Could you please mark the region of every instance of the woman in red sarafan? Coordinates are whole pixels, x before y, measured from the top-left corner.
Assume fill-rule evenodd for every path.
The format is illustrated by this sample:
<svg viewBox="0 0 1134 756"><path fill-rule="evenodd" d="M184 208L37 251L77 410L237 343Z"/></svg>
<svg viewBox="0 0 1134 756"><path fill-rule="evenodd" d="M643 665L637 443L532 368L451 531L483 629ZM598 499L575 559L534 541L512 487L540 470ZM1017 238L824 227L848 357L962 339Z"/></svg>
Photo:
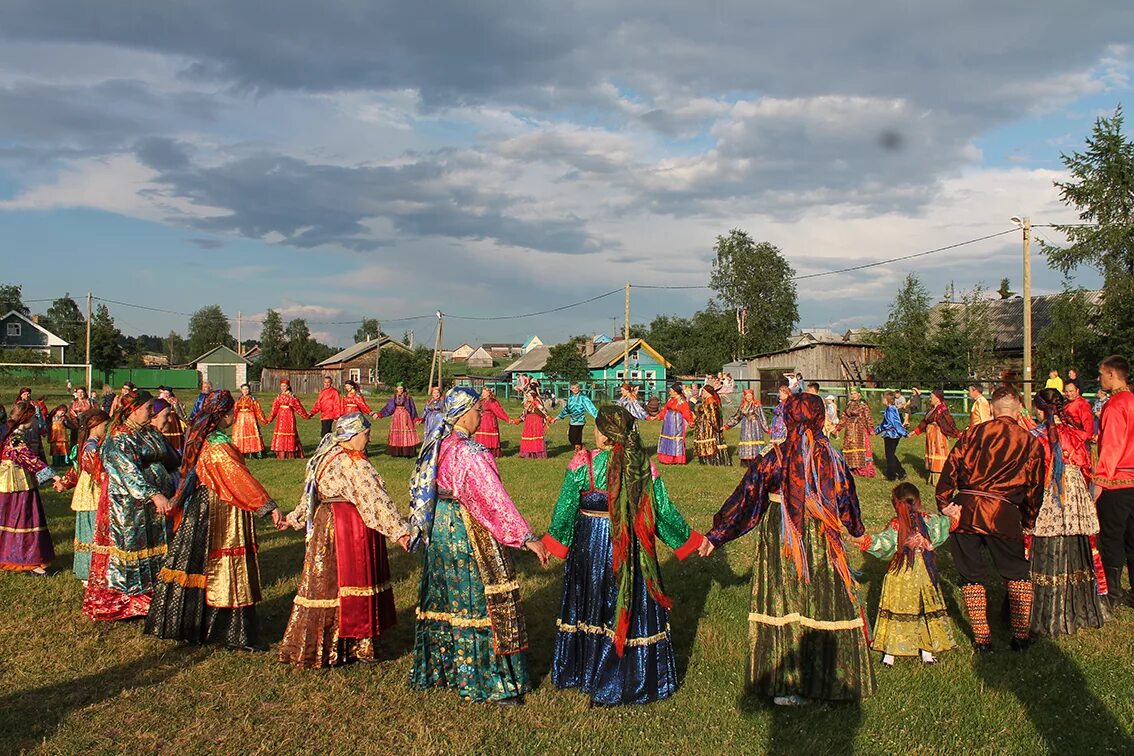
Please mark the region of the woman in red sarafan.
<svg viewBox="0 0 1134 756"><path fill-rule="evenodd" d="M548 415L537 389L529 388L524 397L523 404L523 424L519 456L529 458L547 458L545 429L549 421Z"/></svg>
<svg viewBox="0 0 1134 756"><path fill-rule="evenodd" d="M276 422L270 449L275 452L278 459L303 458L303 449L298 435L296 413L306 419L311 416L303 406L299 399L292 394L289 380L283 380L280 384L280 392L274 401L267 423Z"/></svg>
<svg viewBox="0 0 1134 756"><path fill-rule="evenodd" d="M492 389L486 387L482 390L481 397L482 414L479 427L475 435L475 440L489 450L496 457L502 457L499 429L499 420L512 424L519 424L520 420L513 420L506 412L496 398Z"/></svg>
<svg viewBox="0 0 1134 756"><path fill-rule="evenodd" d="M245 383L240 388L240 394L235 401L235 420L232 431L232 443L243 455L261 457L264 451L264 446L259 426L268 422L257 400L251 395L249 384Z"/></svg>
<svg viewBox="0 0 1134 756"><path fill-rule="evenodd" d="M416 408L412 398L402 384L397 384L394 396L390 398L384 408L374 416L381 418L393 416L389 427L386 453L391 456L408 457L416 457L416 448L419 442L415 426L417 415Z"/></svg>

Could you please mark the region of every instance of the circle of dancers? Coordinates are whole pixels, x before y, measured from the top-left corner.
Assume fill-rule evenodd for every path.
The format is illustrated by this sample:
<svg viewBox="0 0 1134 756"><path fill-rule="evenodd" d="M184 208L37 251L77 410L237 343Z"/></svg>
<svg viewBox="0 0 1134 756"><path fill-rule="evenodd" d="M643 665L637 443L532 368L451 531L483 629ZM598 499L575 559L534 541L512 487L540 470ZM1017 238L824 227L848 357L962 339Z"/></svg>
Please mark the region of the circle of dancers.
<svg viewBox="0 0 1134 756"><path fill-rule="evenodd" d="M1036 418L1025 415L1020 395L1006 384L987 397L974 384L969 427L959 432L940 391L929 394L924 420L906 430L923 397L886 393L882 420L876 427L859 390L843 410L800 377L782 389L770 423L756 393L746 389L734 414L726 419L717 388L707 382L691 396L674 383L664 405L643 406L629 384L615 403L598 407L574 384L563 410L552 417L534 381L525 386L521 417L511 418L489 390L432 388L422 416L402 386L375 412L352 381L341 395L328 379L309 413L284 380L267 416L245 384L237 395L205 385L188 414L168 387L152 393L129 386L96 404L79 388L73 403L50 412L25 389L0 424L0 569L43 576L55 556L38 487L73 490L75 574L85 585L81 611L95 622L144 618L143 633L170 640L266 651L255 614L261 595L257 525L305 532L306 550L291 613L275 658L303 669L379 660L381 638L397 620L387 551L391 544L421 556L410 686L454 689L461 699L519 705L530 688L527 624L514 552L528 550L546 567L553 558L565 563L551 674L555 687L580 689L595 707L640 704L673 696L679 684L668 618L677 596L666 590L659 561L659 542L680 558L709 558L724 544L754 532L754 567L749 609L745 691L784 705L863 699L877 688L871 650L889 667L904 656L929 664L956 645L936 553L948 543L977 653L994 650L988 586L1001 581L1007 594L1010 648L1023 652L1033 640L1101 627L1128 600L1121 574L1134 563L1134 408L1128 360L1114 355L1099 365L1100 382L1109 397L1098 419L1074 381L1035 392ZM565 419L573 450L546 534L537 534L517 508L499 474L500 422L522 424L520 456L547 457L546 428ZM642 443L639 424L662 421L656 460L660 466L685 463L693 429L692 455L707 465L732 465L723 432L739 425L743 476L704 534L690 527ZM320 415L322 438L308 459L299 503L286 514L244 463L247 455L303 458L295 420ZM883 436L894 516L883 530L869 534L863 523L854 478L874 475L871 436ZM405 517L367 454L372 418L391 417L386 449L391 456L416 456ZM875 623L870 626L848 558L850 547L888 562ZM926 469L936 495L931 512L895 457L897 444L908 435L924 436ZM271 444L264 445L259 426L275 422ZM591 447L583 437L587 416L594 419ZM841 452L830 440L842 433Z"/></svg>

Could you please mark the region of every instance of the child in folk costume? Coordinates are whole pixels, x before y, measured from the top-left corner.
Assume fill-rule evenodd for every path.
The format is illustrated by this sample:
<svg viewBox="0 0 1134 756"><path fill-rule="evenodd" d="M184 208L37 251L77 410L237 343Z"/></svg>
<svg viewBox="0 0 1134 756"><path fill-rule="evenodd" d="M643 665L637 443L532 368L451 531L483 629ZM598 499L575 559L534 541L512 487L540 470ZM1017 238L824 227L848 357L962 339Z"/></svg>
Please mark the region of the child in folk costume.
<svg viewBox="0 0 1134 756"><path fill-rule="evenodd" d="M303 668L330 667L354 661L375 662L378 637L397 622L387 551L387 537L408 550L410 536L408 523L401 518L380 476L365 455L370 433L370 420L359 412L350 412L337 418L332 433L325 436L307 464L304 488L298 507L289 514L285 522L296 530L307 530L306 555L291 615L279 651L279 661Z"/></svg>
<svg viewBox="0 0 1134 756"><path fill-rule="evenodd" d="M49 442L51 461L52 466L63 468L67 464L68 444L67 409L66 405L59 405L51 412Z"/></svg>
<svg viewBox="0 0 1134 756"><path fill-rule="evenodd" d="M743 461L749 462L758 458L762 454L768 443L766 439L769 431L762 407L753 389L745 389L742 393L742 400L736 412L732 418L722 429L723 431L740 424L740 439L738 447L738 456Z"/></svg>
<svg viewBox="0 0 1134 756"><path fill-rule="evenodd" d="M829 437L832 437L840 421L838 409L837 400L834 395L828 395L825 400L825 404L826 412L824 424L824 434Z"/></svg>
<svg viewBox="0 0 1134 756"><path fill-rule="evenodd" d="M261 598L260 578L253 515L268 516L277 527L284 520L271 496L250 473L241 454L225 432L235 421L233 396L226 390L211 391L195 416L187 436L178 489L168 505L174 519L179 522L158 577L144 632L157 637L195 643L222 642L233 649L260 650L255 605Z"/></svg>
<svg viewBox="0 0 1134 756"><path fill-rule="evenodd" d="M481 418L480 425L475 435L475 440L491 451L494 457L502 457L499 429L499 420L512 424L519 424L520 420L513 420L503 408L492 390L486 386L481 393Z"/></svg>
<svg viewBox="0 0 1134 756"><path fill-rule="evenodd" d="M99 445L105 433L109 419L108 415L100 409L92 409L78 416L79 430L78 442L73 453L75 462L56 487L56 491L75 489L72 498L71 509L75 514L73 573L84 583L88 580L94 541L94 535L98 504L104 472L99 454Z"/></svg>
<svg viewBox="0 0 1134 756"><path fill-rule="evenodd" d="M732 465L731 452L724 440L722 428L723 422L721 403L719 395L714 387L706 383L701 390L701 399L696 408L694 426L694 447L699 463L717 466Z"/></svg>
<svg viewBox="0 0 1134 756"><path fill-rule="evenodd" d="M270 423L276 420L276 424L271 443L271 449L275 452L277 459L303 458L303 448L299 437L296 418L297 414L306 419L311 417L299 399L292 394L290 382L286 379L280 381L280 391L273 403L271 412L266 422Z"/></svg>
<svg viewBox="0 0 1134 756"><path fill-rule="evenodd" d="M683 559L696 551L704 537L692 530L670 500L663 483L642 446L633 416L621 406L608 405L599 410L595 433L596 450L578 452L570 463L544 543L552 554L566 561L552 670L553 683L560 688L579 687L597 705L639 704L670 697L679 684L667 613L673 602L665 595L656 552L659 538Z"/></svg>
<svg viewBox="0 0 1134 756"><path fill-rule="evenodd" d="M946 403L944 393L941 389L936 389L930 395L931 409L913 432L914 436L925 434L925 463L928 483L935 485L947 459L949 451L948 438L959 439L960 433Z"/></svg>
<svg viewBox="0 0 1134 756"><path fill-rule="evenodd" d="M423 430L424 438L429 438L442 421L443 415L444 402L441 387L435 386L430 389L430 398L424 407L422 416Z"/></svg>
<svg viewBox="0 0 1134 756"><path fill-rule="evenodd" d="M874 535L866 534L852 541L864 551L877 558L891 560L883 582L880 603L874 631L873 649L883 653L882 664L892 666L896 656L919 656L924 664L936 662L935 654L955 647L951 623L940 587L935 549L947 540L951 523L947 516L922 511L919 491L913 484L904 482L893 488L892 501L896 514L886 529Z"/></svg>
<svg viewBox="0 0 1134 756"><path fill-rule="evenodd" d="M260 425L268 422L258 402L251 393L249 384L245 383L240 386L240 395L236 398L234 408L236 418L232 428L232 440L237 449L246 457L253 456L262 458L264 447L260 430Z"/></svg>
<svg viewBox="0 0 1134 756"><path fill-rule="evenodd" d="M529 387L524 396L523 405L523 424L519 456L527 458L547 458L545 432L550 419L539 393Z"/></svg>
<svg viewBox="0 0 1134 756"><path fill-rule="evenodd" d="M386 453L391 456L400 457L415 457L419 440L415 426L417 412L413 399L399 382L396 386L394 395L389 399L384 408L374 415L378 418L392 417L388 432Z"/></svg>
<svg viewBox="0 0 1134 756"><path fill-rule="evenodd" d="M60 481L59 475L25 444L23 434L33 432L36 415L35 407L31 403L20 401L15 404L6 425L0 425L0 570L45 575L47 566L53 561L55 555L38 486L51 480Z"/></svg>
<svg viewBox="0 0 1134 756"><path fill-rule="evenodd" d="M657 447L657 459L659 463L684 465L686 461L686 437L688 426L694 422L694 416L689 404L686 400L681 384L675 383L669 389L669 398L663 408L663 423Z"/></svg>
<svg viewBox="0 0 1134 756"><path fill-rule="evenodd" d="M1045 388L1036 394L1034 403L1042 418L1042 423L1032 432L1044 446L1046 481L1042 504L1030 537L1031 578L1034 588L1031 624L1032 635L1052 637L1076 632L1081 628L1100 628L1108 616L1100 593L1107 593L1100 586L1093 556L1091 540L1099 531L1099 516L1089 491L1089 475L1091 460L1080 431L1074 427L1072 418L1067 414L1064 396L1054 388Z"/></svg>

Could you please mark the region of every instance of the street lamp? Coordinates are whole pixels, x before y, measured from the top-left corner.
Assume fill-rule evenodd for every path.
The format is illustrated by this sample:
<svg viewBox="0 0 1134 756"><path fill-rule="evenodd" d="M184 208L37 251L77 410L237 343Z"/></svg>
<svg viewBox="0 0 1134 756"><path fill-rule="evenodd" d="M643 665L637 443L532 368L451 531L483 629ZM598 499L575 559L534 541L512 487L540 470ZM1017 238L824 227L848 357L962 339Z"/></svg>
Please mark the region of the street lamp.
<svg viewBox="0 0 1134 756"><path fill-rule="evenodd" d="M1013 216L1010 220L1021 228L1023 240L1023 282L1022 286L1023 306L1023 354L1024 376L1024 405L1030 415L1032 405L1031 398L1033 389L1032 382L1032 308L1031 285L1031 261L1030 254L1031 226L1029 217Z"/></svg>

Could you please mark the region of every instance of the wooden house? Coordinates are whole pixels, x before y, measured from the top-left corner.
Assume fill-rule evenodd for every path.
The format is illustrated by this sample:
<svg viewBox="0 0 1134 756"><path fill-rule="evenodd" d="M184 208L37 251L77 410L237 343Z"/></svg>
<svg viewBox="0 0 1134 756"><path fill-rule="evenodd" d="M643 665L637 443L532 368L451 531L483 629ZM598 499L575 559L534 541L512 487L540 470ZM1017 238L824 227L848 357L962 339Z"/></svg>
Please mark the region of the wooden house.
<svg viewBox="0 0 1134 756"><path fill-rule="evenodd" d="M0 319L0 349L36 351L44 356L43 362L53 362L61 364L65 363L65 351L71 344L37 323L31 318L15 310L11 310Z"/></svg>
<svg viewBox="0 0 1134 756"><path fill-rule="evenodd" d="M226 389L235 393L243 383L247 382L247 369L251 362L225 345L218 345L196 359L191 363L198 373L202 382L206 380L210 382L214 390Z"/></svg>

